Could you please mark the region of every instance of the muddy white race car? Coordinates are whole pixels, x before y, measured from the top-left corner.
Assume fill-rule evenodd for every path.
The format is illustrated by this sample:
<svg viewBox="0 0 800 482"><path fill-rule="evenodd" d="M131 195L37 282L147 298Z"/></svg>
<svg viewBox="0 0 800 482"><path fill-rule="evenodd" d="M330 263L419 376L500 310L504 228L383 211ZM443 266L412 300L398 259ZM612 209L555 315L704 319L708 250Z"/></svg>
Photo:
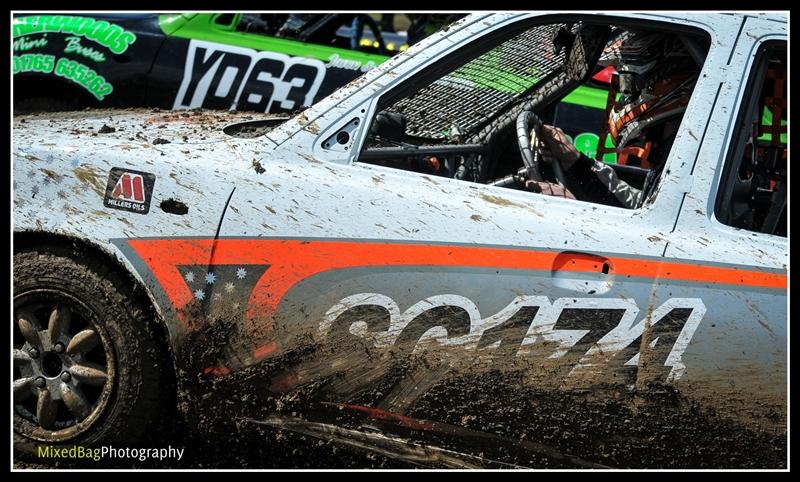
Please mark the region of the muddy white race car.
<svg viewBox="0 0 800 482"><path fill-rule="evenodd" d="M158 446L164 414L174 410L205 436L252 429L267 437L293 432L420 465L467 467L786 467L787 433L786 16L721 14L510 14L470 15L369 72L294 117L197 111L105 110L15 117L13 126L14 222L13 410L15 450L34 454L37 446ZM542 123L559 125L556 104L595 75L626 34L656 32L688 53L681 61L697 74L679 106L674 138L641 147L651 155L596 162L641 194L628 205L567 169L543 161L529 131Z"/></svg>

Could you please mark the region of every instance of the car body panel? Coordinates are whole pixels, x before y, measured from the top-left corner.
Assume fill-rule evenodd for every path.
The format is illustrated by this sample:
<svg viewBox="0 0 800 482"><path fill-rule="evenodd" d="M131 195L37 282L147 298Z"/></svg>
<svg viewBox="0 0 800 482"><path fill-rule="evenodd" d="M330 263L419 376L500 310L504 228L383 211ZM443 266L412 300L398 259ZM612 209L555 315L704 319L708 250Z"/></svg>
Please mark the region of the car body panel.
<svg viewBox="0 0 800 482"><path fill-rule="evenodd" d="M25 136L18 123L14 136L15 158L26 169L17 173L14 181L15 225L21 229L58 233L89 240L112 254L115 250L106 240L121 236L138 237L159 231L168 224L172 233L188 236L204 233L213 236L220 222L228 197L236 185L226 174L226 163L207 160L224 158L222 152L230 153L220 128L230 122L225 114L198 116L194 114L172 114L147 111L134 115L125 111L108 111L108 115L98 118L95 113L49 114L32 137ZM110 189L109 174L113 168L143 172L154 175L155 179L149 211L146 215L107 207L104 202ZM169 199L189 203L189 215L180 216L166 212L159 206ZM81 147L80 136L91 138L95 149L88 152ZM116 132L99 134L104 126ZM40 120L28 118L30 125L36 125ZM58 117L66 117L68 121L59 121ZM119 260L128 264L123 256Z"/></svg>

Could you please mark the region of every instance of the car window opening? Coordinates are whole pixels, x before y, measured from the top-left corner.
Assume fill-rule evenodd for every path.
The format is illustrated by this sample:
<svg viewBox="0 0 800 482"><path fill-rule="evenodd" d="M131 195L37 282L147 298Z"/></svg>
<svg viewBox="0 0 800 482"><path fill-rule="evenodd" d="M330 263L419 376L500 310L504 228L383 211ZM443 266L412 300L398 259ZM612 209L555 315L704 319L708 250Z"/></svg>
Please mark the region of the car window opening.
<svg viewBox="0 0 800 482"><path fill-rule="evenodd" d="M738 130L726 169L716 208L717 219L722 223L745 230L787 237L787 208L788 178L787 171L788 148L787 59L785 43L763 49L747 90L750 94L744 102L742 119L737 124Z"/></svg>
<svg viewBox="0 0 800 482"><path fill-rule="evenodd" d="M607 205L635 209L652 200L709 47L708 38L654 29L578 22L540 25L529 28L388 105L383 106L372 122L369 135L358 161L421 173L563 197Z"/></svg>

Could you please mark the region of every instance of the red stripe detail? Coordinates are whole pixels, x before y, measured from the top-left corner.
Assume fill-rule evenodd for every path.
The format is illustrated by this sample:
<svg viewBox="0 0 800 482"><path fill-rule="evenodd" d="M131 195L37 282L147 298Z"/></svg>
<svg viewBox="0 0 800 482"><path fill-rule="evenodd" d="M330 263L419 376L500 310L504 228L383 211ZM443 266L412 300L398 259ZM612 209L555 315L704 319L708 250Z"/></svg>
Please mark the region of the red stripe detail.
<svg viewBox="0 0 800 482"><path fill-rule="evenodd" d="M216 377L221 377L230 374L230 369L224 366L217 367L207 367L202 370L203 375L208 375Z"/></svg>
<svg viewBox="0 0 800 482"><path fill-rule="evenodd" d="M135 201L142 202L144 201L144 193L143 180L141 176L137 175L133 177L133 196Z"/></svg>
<svg viewBox="0 0 800 482"><path fill-rule="evenodd" d="M277 352L278 346L275 341L271 341L271 342L256 348L253 353L253 356L257 359L263 358Z"/></svg>
<svg viewBox="0 0 800 482"><path fill-rule="evenodd" d="M129 174L124 174L122 177L122 185L123 197L130 200L132 191L131 179Z"/></svg>
<svg viewBox="0 0 800 482"><path fill-rule="evenodd" d="M610 84L611 80L612 74L616 72L614 66L608 66L600 71L592 77L593 80L601 83Z"/></svg>
<svg viewBox="0 0 800 482"><path fill-rule="evenodd" d="M371 418L378 420L389 421L408 428L419 430L433 430L437 427L435 423L419 420L396 413L376 408L366 406L351 404L340 403L322 402L325 405L331 405L335 406L339 409L349 409L364 413Z"/></svg>
<svg viewBox="0 0 800 482"><path fill-rule="evenodd" d="M283 393L288 391L298 386L298 379L296 374L292 373L289 373L284 376L278 379L273 381L268 388L268 390L274 393ZM254 354L255 359L260 359L260 357Z"/></svg>

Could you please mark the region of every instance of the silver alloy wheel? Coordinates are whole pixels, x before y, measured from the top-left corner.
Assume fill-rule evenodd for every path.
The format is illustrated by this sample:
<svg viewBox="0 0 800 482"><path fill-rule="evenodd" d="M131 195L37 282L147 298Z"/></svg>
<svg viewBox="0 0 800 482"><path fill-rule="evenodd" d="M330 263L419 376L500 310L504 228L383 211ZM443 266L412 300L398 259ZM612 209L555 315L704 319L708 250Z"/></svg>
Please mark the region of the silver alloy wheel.
<svg viewBox="0 0 800 482"><path fill-rule="evenodd" d="M14 296L14 340L13 349L14 371L13 388L15 429L27 436L43 441L53 442L66 440L87 430L102 414L114 385L115 361L111 343L104 328L99 324L88 307L69 294L60 290L43 289L30 291Z"/></svg>

